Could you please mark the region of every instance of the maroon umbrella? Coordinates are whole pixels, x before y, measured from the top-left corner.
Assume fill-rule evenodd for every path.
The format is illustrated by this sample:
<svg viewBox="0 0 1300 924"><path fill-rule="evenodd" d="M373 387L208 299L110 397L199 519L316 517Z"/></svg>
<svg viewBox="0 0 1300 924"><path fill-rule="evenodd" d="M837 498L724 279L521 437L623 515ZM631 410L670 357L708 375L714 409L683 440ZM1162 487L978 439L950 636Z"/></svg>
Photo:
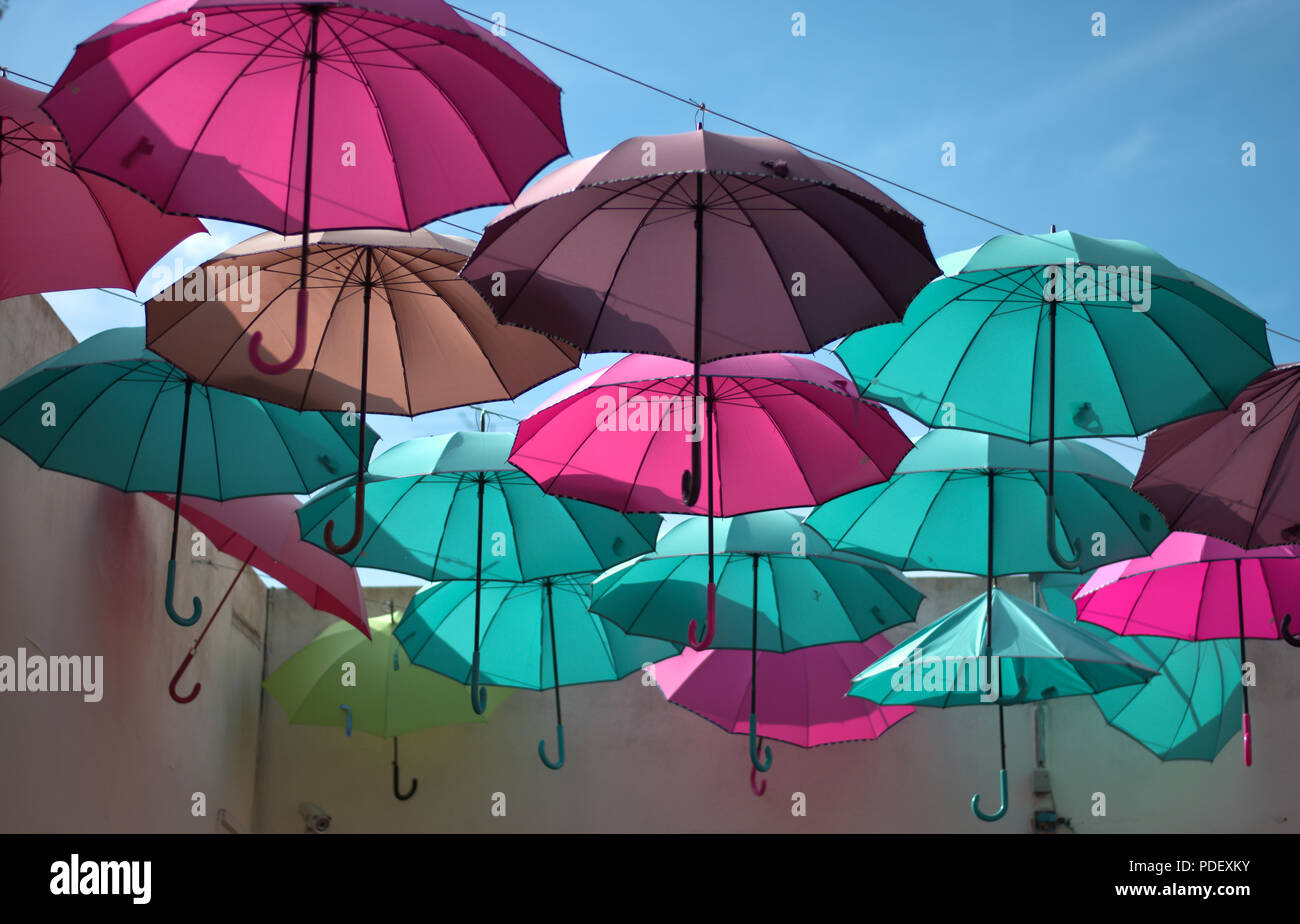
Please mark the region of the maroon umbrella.
<svg viewBox="0 0 1300 924"><path fill-rule="evenodd" d="M241 567L170 682L169 693L177 703L189 703L199 694L201 683L185 696L178 694L175 687L244 570L250 565L285 585L315 609L331 613L370 636L364 596L356 571L342 560L300 538L296 514L300 503L289 494L234 499L220 502L185 495L179 512L220 550L241 560ZM175 495L149 492L149 496L175 510Z"/></svg>
<svg viewBox="0 0 1300 924"><path fill-rule="evenodd" d="M163 215L146 199L102 177L71 169L64 140L39 107L44 95L4 77L0 69L0 255L0 300L27 294L95 287L114 287L134 291L148 270L168 251L190 235L206 230L195 218Z"/></svg>
<svg viewBox="0 0 1300 924"><path fill-rule="evenodd" d="M410 230L454 212L511 200L543 165L566 152L558 88L507 43L464 19L442 0L329 0L303 3L260 0L159 0L124 17L81 44L44 105L66 137L75 164L137 189L169 213L190 214L258 225L286 234L365 227ZM296 367L304 348L301 337L287 360L272 364L257 355L258 334L249 344L255 366L269 374ZM301 263L303 291L309 269L305 235ZM305 326L306 294L297 309L299 329Z"/></svg>
<svg viewBox="0 0 1300 924"><path fill-rule="evenodd" d="M501 320L557 336L588 352L619 351L660 354L694 362L694 395L699 395L700 364L729 356L773 352L812 352L832 340L865 327L899 320L912 297L939 273L919 220L867 181L773 138L732 136L699 130L678 135L633 137L606 152L561 167L532 186L491 223L462 274L478 288ZM693 445L691 470L682 479L682 499L694 506L700 491L700 445Z"/></svg>
<svg viewBox="0 0 1300 924"><path fill-rule="evenodd" d="M1270 369L1247 386L1225 410L1203 414L1156 429L1148 438L1134 488L1148 498L1166 518L1171 530L1211 535L1246 548L1300 543L1300 363Z"/></svg>

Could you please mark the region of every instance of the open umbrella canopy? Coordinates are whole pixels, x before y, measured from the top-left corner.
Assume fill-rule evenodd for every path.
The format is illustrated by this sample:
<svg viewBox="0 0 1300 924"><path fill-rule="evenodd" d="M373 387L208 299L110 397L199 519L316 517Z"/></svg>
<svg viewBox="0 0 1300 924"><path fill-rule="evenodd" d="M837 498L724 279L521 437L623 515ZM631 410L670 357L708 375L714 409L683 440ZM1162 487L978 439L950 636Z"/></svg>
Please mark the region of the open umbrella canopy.
<svg viewBox="0 0 1300 924"><path fill-rule="evenodd" d="M113 287L134 291L147 272L164 254L190 235L206 231L194 218L164 215L144 198L103 177L72 169L64 139L39 107L44 94L12 81L0 71L0 255L0 300L26 294L96 287Z"/></svg>
<svg viewBox="0 0 1300 924"><path fill-rule="evenodd" d="M1162 427L1148 436L1135 486L1163 512L1175 530L1212 535L1248 548L1300 542L1300 363L1270 369L1246 386L1224 411L1213 411Z"/></svg>
<svg viewBox="0 0 1300 924"><path fill-rule="evenodd" d="M1073 231L1036 235L1000 235L979 246L940 259L944 275L930 283L909 306L902 323L860 332L848 338L836 349L864 395L902 409L928 425L970 429L1028 441L1065 437L1137 435L1172 421L1224 407L1243 386L1272 365L1264 320L1223 291L1137 242L1092 238ZM1059 352L1054 379L1049 358ZM1048 407L1054 385L1055 408Z"/></svg>
<svg viewBox="0 0 1300 924"><path fill-rule="evenodd" d="M980 574L1000 575L1055 571L1058 567L1042 542L1041 527L1046 510L1047 446L962 430L936 429L924 434L888 481L830 500L810 513L806 522L840 549L879 559L904 570L938 570ZM1132 474L1106 454L1080 441L1057 441L1055 527L1059 545L1067 547L1080 541L1085 555L1076 568L1085 571L1104 563L1150 553L1168 533L1162 517L1149 502L1129 489Z"/></svg>
<svg viewBox="0 0 1300 924"><path fill-rule="evenodd" d="M721 520L717 523L717 630L712 647L785 652L811 646L867 639L890 627L914 619L923 595L891 567L858 555L832 550L826 540L787 511L767 511ZM660 540L654 551L606 572L594 582L592 611L634 633L686 644L683 614L699 610L704 595L707 566L706 522L698 518L676 524ZM757 565L757 638L753 634L755 561Z"/></svg>
<svg viewBox="0 0 1300 924"><path fill-rule="evenodd" d="M848 695L887 705L915 705L944 707L986 704L1010 705L1073 695L1090 694L1116 687L1143 683L1156 674L1155 668L1099 639L1096 635L996 588L988 595L981 594L914 634L855 677Z"/></svg>
<svg viewBox="0 0 1300 924"><path fill-rule="evenodd" d="M809 506L887 477L912 444L881 406L859 400L855 387L838 372L805 357L766 354L719 360L701 366L710 413L698 413L693 403L692 365L677 359L635 354L584 377L560 392L521 423L510 459L550 493L579 498L621 510L705 514L709 506L708 495L687 506L680 495L680 472L689 465L692 446L705 438L705 418L712 422L713 472L704 479L712 488L712 508L720 517L784 507Z"/></svg>

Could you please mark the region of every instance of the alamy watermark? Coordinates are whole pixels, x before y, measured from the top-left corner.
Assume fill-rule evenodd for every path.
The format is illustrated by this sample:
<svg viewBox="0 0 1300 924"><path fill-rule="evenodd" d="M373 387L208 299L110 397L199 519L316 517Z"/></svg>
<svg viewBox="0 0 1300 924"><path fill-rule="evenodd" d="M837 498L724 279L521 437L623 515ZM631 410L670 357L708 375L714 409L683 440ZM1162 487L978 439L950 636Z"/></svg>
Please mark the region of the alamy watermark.
<svg viewBox="0 0 1300 924"><path fill-rule="evenodd" d="M171 267L161 265L150 271L154 284L162 288L154 298L159 301L178 301L199 303L217 301L239 303L242 312L255 312L261 309L260 268L235 265L214 265L202 266L188 274L184 274L182 261L177 257Z"/></svg>
<svg viewBox="0 0 1300 924"><path fill-rule="evenodd" d="M1135 311L1144 313L1151 307L1152 273L1150 266L1081 265L1070 257L1063 266L1051 265L1044 268L1043 298L1048 301L1061 302L1126 302Z"/></svg>
<svg viewBox="0 0 1300 924"><path fill-rule="evenodd" d="M891 677L891 688L896 692L979 692L980 701L987 703L996 702L1000 696L1000 669L998 656L948 656L927 659L919 647L911 652L907 660L900 664Z"/></svg>
<svg viewBox="0 0 1300 924"><path fill-rule="evenodd" d="M19 647L16 656L0 655L0 693L11 692L27 693L46 692L81 692L85 702L99 702L103 695L103 656L60 656L28 655L26 649Z"/></svg>
<svg viewBox="0 0 1300 924"><path fill-rule="evenodd" d="M629 395L627 387L619 386L617 398L611 394L602 394L597 399L596 430L602 432L683 432L687 442L698 442L702 439L701 421L704 415L704 397L696 395L693 399L679 395Z"/></svg>

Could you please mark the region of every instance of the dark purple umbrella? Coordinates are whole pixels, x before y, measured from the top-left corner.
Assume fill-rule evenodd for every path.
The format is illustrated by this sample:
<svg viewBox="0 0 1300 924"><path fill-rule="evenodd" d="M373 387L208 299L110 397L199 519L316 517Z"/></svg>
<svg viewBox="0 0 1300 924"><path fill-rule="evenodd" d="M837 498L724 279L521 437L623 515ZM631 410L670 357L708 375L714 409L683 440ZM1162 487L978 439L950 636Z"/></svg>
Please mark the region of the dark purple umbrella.
<svg viewBox="0 0 1300 924"><path fill-rule="evenodd" d="M920 221L866 180L773 138L732 136L698 130L679 135L631 137L609 151L560 167L530 188L490 224L462 274L481 292L500 319L570 341L586 352L623 351L664 355L694 362L694 394L699 395L700 364L721 358L756 353L814 351L830 341L866 327L899 320L914 295L939 273ZM693 444L692 470L683 477L683 500L693 507L700 492L700 445Z"/></svg>
<svg viewBox="0 0 1300 924"><path fill-rule="evenodd" d="M1141 466L1133 487L1159 508L1172 530L1208 534L1246 548L1300 543L1300 363L1273 368L1250 383L1225 410L1206 413L1159 428L1148 437Z"/></svg>

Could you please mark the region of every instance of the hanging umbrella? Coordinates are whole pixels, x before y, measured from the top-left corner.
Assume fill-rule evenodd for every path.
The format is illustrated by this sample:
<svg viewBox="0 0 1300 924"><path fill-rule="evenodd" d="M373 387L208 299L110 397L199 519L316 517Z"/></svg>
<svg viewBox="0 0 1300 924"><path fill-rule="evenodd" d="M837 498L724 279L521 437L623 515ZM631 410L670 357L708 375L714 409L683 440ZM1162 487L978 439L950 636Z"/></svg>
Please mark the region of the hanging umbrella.
<svg viewBox="0 0 1300 924"><path fill-rule="evenodd" d="M299 412L199 384L144 347L144 328L119 328L105 331L37 365L0 390L0 435L28 455L39 466L130 491L166 492L216 500L271 494L306 494L336 480L357 463L354 439L341 414ZM173 605L180 509L174 511L165 598L167 613L178 625L191 626L201 618L201 602L195 596L193 616L181 618ZM367 430L366 455L372 450L376 435Z"/></svg>
<svg viewBox="0 0 1300 924"><path fill-rule="evenodd" d="M811 505L887 478L913 444L881 407L857 400L856 389L839 374L808 358L768 354L712 361L700 367L706 394L708 433L692 407L692 366L679 360L643 355L631 355L574 383L521 423L510 460L534 478L548 493L582 499L620 510L731 516L762 510ZM675 482L694 445L704 440L707 448L705 500L688 506L677 495ZM688 627L690 646L707 648L715 632L715 581L710 566L706 599L706 627L701 639Z"/></svg>
<svg viewBox="0 0 1300 924"><path fill-rule="evenodd" d="M220 502L185 496L179 506L179 513L221 551L241 561L238 571L172 679L168 689L172 699L181 704L193 701L202 687L198 682L187 696L178 694L175 688L222 607L247 567L254 567L289 588L314 609L333 614L369 636L363 592L356 571L333 556L299 539L295 512L301 504L291 495L241 498ZM176 510L175 495L149 492L149 496Z"/></svg>
<svg viewBox="0 0 1300 924"><path fill-rule="evenodd" d="M1055 229L1052 234L1028 236L1000 235L978 247L942 259L944 273L913 300L901 324L857 333L836 349L864 395L905 410L928 425L976 430L1033 442L1048 439L1047 547L1060 570L1074 570L1082 561L1081 547L1062 555L1055 543L1055 437L1133 436L1178 419L1223 407L1248 381L1272 365L1263 319L1209 283L1134 241L1104 240Z"/></svg>
<svg viewBox="0 0 1300 924"><path fill-rule="evenodd" d="M1148 436L1135 487L1161 510L1175 530L1213 535L1247 548L1300 542L1300 363L1274 368L1255 379L1222 411L1213 411L1165 426Z"/></svg>
<svg viewBox="0 0 1300 924"><path fill-rule="evenodd" d="M434 672L414 668L394 636L395 613L369 619L369 639L360 635L351 627L338 623L331 625L269 675L261 685L282 705L291 724L344 727L349 738L354 727L380 738L393 738L393 795L403 802L414 794L418 782L414 778L408 792L400 792L397 737L425 728L488 720L510 691L496 690L492 706L481 711L465 708L464 686ZM345 663L352 663L355 686L341 686Z"/></svg>
<svg viewBox="0 0 1300 924"><path fill-rule="evenodd" d="M66 138L76 167L106 176L142 193L168 213L207 216L304 236L293 348L285 360L271 363L259 356L260 329L249 340L250 362L268 375L296 367L305 348L310 231L379 227L411 230L454 212L512 200L543 165L566 153L558 88L507 43L462 18L442 0L384 0L382 12L363 0L299 3L262 0L159 0L120 19L81 43L44 105Z"/></svg>
<svg viewBox="0 0 1300 924"><path fill-rule="evenodd" d="M771 767L771 747L760 762L757 735L757 651L785 652L813 646L868 639L886 629L914 619L923 596L891 567L863 557L832 550L825 540L787 511L766 511L722 520L717 526L721 537L717 576L718 626L714 648L748 649L751 657L749 736L751 763L759 773ZM661 539L654 551L609 571L594 581L592 610L631 633L684 643L680 614L697 603L708 565L707 522L692 518L673 527Z"/></svg>
<svg viewBox="0 0 1300 924"><path fill-rule="evenodd" d="M693 395L702 399L701 364L728 356L785 351L810 352L854 330L897 320L912 297L938 272L919 221L868 181L773 138L733 136L700 130L676 135L634 137L603 153L562 166L532 186L490 224L462 274L478 288L501 320L561 337L588 352L623 351L671 356L693 362ZM701 489L701 446L692 445L691 468L682 476L681 497L694 507Z"/></svg>
<svg viewBox="0 0 1300 924"><path fill-rule="evenodd" d="M487 684L536 690L554 689L556 711L558 760L548 759L544 739L538 742L538 756L549 769L560 769L565 761L565 744L559 687L613 681L640 670L644 664L675 655L681 648L666 642L633 636L588 611L592 574L540 579L532 582L483 581L480 602L476 602L476 584L472 581L447 581L434 584L417 593L395 635L414 663L463 682L470 681L475 658L480 658L482 677ZM473 627L481 621L481 633Z"/></svg>
<svg viewBox="0 0 1300 924"><path fill-rule="evenodd" d="M757 664L752 666L746 652L735 650L686 651L657 663L650 669L658 687L668 701L697 714L731 734L745 734L751 697L752 668L761 669L764 680L762 692L755 703L760 750L764 736L806 749L849 741L874 740L915 710L908 706L880 706L843 695L853 676L887 652L890 646L881 634L861 643L847 643L810 647L786 653L757 652ZM766 781L759 785L751 766L751 788L758 796L766 791Z"/></svg>
<svg viewBox="0 0 1300 924"><path fill-rule="evenodd" d="M39 107L44 96L7 78L0 67L0 254L0 300L40 292L99 287L123 288L134 291L147 272L166 253L190 235L206 231L195 218L162 215L149 201L102 177L71 169L63 139Z"/></svg>
<svg viewBox="0 0 1300 924"><path fill-rule="evenodd" d="M215 297L197 304L160 295L147 304L149 346L202 382L298 409L333 410L357 405L363 433L369 410L410 416L467 404L509 399L577 365L577 349L523 329L500 325L471 285L456 277L473 242L420 230L412 233L377 230L346 231L312 235L309 247L309 323L303 335L310 358L291 373L272 377L260 374L240 347L254 327L292 328L301 240L267 233L248 240L198 269L200 279L220 279ZM359 538L365 497L361 468L350 541L336 545L331 526L326 533L327 547L338 553L349 551ZM257 283L229 284L255 275ZM246 302L255 290L256 304Z"/></svg>
<svg viewBox="0 0 1300 924"><path fill-rule="evenodd" d="M1276 546L1249 551L1215 538L1175 531L1150 556L1111 564L1097 570L1074 595L1079 618L1123 635L1154 635L1187 640L1238 639L1241 666L1246 663L1246 638L1281 639L1300 648L1300 638L1290 632L1291 615L1300 599L1300 546ZM1244 762L1249 767L1253 761L1248 690L1242 688L1242 717Z"/></svg>
<svg viewBox="0 0 1300 924"><path fill-rule="evenodd" d="M1146 681L1156 673L1153 668L1108 644L1094 634L993 587L914 634L854 678L849 694L880 704L946 707L998 703L999 713L1001 807L991 815L980 810L978 793L971 800L972 811L983 821L996 821L1005 815L1008 805L1003 707L1065 696L1089 694Z"/></svg>
<svg viewBox="0 0 1300 924"><path fill-rule="evenodd" d="M904 570L937 570L997 575L1054 571L1057 567L1037 532L1047 504L1048 448L981 433L939 428L923 435L889 481L833 499L812 511L806 522L838 548L876 558ZM1056 501L1053 506L1054 534L1063 545L1089 547L1087 560L1075 566L1083 569L1151 552L1168 532L1160 515L1148 501L1128 489L1132 474L1105 453L1076 440L1060 440L1056 448Z"/></svg>
<svg viewBox="0 0 1300 924"><path fill-rule="evenodd" d="M603 570L654 547L661 518L648 514L625 515L596 505L548 495L507 460L513 437L507 433L468 432L416 439L399 444L376 458L363 478L368 484L361 541L341 558L349 563L417 576L426 580L487 579L518 581ZM350 479L312 498L298 513L302 538L325 548L324 525L341 511L353 509L357 482ZM484 692L478 683L477 644L469 684L477 705Z"/></svg>

